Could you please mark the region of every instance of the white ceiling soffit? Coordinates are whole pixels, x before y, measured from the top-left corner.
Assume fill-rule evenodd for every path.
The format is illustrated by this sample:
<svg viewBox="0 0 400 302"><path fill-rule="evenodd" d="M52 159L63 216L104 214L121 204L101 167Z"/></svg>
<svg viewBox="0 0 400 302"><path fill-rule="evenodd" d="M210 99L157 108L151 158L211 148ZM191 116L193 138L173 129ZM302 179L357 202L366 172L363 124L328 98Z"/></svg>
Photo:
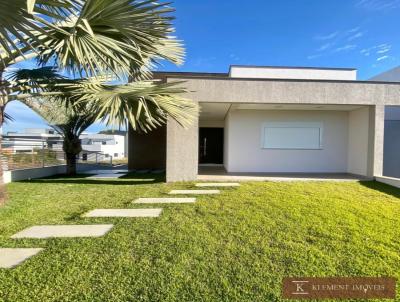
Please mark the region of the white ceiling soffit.
<svg viewBox="0 0 400 302"><path fill-rule="evenodd" d="M232 109L247 110L310 110L314 111L321 110L346 111L350 111L358 109L364 107L359 105L320 105L298 104L241 104L237 105L233 105Z"/></svg>

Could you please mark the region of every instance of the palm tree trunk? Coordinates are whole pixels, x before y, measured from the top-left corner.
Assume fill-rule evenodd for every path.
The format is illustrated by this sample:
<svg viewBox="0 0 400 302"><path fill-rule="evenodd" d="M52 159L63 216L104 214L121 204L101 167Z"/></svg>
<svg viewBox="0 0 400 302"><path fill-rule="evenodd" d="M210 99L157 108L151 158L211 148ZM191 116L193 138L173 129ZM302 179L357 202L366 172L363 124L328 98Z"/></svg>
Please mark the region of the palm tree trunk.
<svg viewBox="0 0 400 302"><path fill-rule="evenodd" d="M77 173L77 161L76 159L79 154L82 150L81 141L78 136L75 135L71 133L64 135L63 149L66 155L67 175L72 176L76 175Z"/></svg>
<svg viewBox="0 0 400 302"><path fill-rule="evenodd" d="M3 168L2 155L1 157L2 151L2 145L1 147L2 139L2 130L4 119L5 104L6 104L8 99L7 94L7 92L5 88L5 84L3 81L3 70L0 70L0 130L1 128L0 135L0 205L5 203L6 199L6 192L3 173Z"/></svg>
<svg viewBox="0 0 400 302"><path fill-rule="evenodd" d="M77 173L77 165L76 156L78 155L71 153L67 153L66 151L66 159L67 171L67 175L72 176L76 175Z"/></svg>

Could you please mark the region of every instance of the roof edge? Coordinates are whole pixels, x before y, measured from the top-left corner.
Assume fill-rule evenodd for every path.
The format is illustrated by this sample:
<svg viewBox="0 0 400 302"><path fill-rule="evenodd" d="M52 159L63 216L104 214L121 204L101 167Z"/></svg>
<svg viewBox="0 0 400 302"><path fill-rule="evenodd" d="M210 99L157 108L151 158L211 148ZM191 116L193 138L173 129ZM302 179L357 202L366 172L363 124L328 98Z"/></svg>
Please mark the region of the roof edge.
<svg viewBox="0 0 400 302"><path fill-rule="evenodd" d="M235 81L271 81L280 82L278 81L285 82L306 82L329 83L343 83L366 84L387 84L400 85L400 82L387 82L381 81L359 80L337 80L315 79L294 79L272 78L235 78L229 77L208 76L210 77L199 75L201 76L191 75L183 76L179 76L180 74L173 75L166 73L168 78L183 79L181 80L190 79L222 80Z"/></svg>
<svg viewBox="0 0 400 302"><path fill-rule="evenodd" d="M234 68L232 67L245 68L260 68L279 69L300 69L319 70L333 70L352 71L357 71L357 68L343 68L337 67L339 68L331 67L320 67L300 66L271 66L265 65L267 66L253 65L230 65L229 69Z"/></svg>

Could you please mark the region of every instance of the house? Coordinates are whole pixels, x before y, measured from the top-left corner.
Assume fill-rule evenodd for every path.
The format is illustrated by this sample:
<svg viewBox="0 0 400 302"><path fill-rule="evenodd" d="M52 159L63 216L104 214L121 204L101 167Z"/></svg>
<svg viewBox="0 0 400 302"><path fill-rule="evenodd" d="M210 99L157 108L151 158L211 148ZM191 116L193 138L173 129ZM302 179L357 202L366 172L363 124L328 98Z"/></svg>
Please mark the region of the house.
<svg viewBox="0 0 400 302"><path fill-rule="evenodd" d="M45 148L52 149L57 146L62 137L52 129L30 128L26 128L23 133L13 132L8 132L6 136L3 136L3 151L5 149L14 154L17 153L31 153L35 150Z"/></svg>
<svg viewBox="0 0 400 302"><path fill-rule="evenodd" d="M196 180L205 165L224 170L226 174L283 173L321 173L326 174L337 173L367 177L379 176L383 174L384 112L386 105L400 105L400 83L357 81L357 73L356 69L324 68L241 66L231 66L229 73L191 73L159 72L154 75L165 82L183 81L188 91L187 96L200 105L201 111L197 121L188 129L183 128L173 120L169 120L166 126L146 135L129 130L129 167L133 169L154 168L166 168L167 182Z"/></svg>
<svg viewBox="0 0 400 302"><path fill-rule="evenodd" d="M103 134L83 134L79 137L81 138L83 152L83 158L85 158L85 151L95 152L104 154L106 158L112 157L114 159L121 159L125 158L125 136L121 135Z"/></svg>
<svg viewBox="0 0 400 302"><path fill-rule="evenodd" d="M400 178L400 106L387 106L385 113L385 127L384 150L384 156L383 175L391 177ZM397 82L400 82L400 67L397 67L383 73L377 75L370 79L372 81Z"/></svg>
<svg viewBox="0 0 400 302"><path fill-rule="evenodd" d="M50 149L57 151L62 151L63 137L53 129L41 128L27 128L22 133L14 132L8 132L2 146L12 153L32 153L34 150L43 148ZM95 134L83 133L80 137L83 151L82 154L82 158L85 158L85 152L90 153L94 152L104 154L105 158L121 159L126 157L126 136L124 132L121 131L117 134L112 134L107 132L107 134Z"/></svg>

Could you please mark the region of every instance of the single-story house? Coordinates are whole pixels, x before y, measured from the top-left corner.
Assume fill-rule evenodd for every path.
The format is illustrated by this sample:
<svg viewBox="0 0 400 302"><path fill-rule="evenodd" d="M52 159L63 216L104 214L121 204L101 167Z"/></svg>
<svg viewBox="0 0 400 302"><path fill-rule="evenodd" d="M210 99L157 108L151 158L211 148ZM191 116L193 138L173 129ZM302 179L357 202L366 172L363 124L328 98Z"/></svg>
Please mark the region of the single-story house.
<svg viewBox="0 0 400 302"><path fill-rule="evenodd" d="M183 81L188 91L187 97L200 104L201 111L197 121L188 129L183 128L173 120L169 120L166 126L146 135L130 131L129 164L130 169L165 168L168 182L196 180L201 169L205 166L219 167L229 174L273 173L321 173L325 174L338 173L368 177L381 176L383 172L383 156L385 105L400 105L400 83L364 81L357 81L357 69L323 68L240 66L231 66L229 73L193 73L159 72L155 73L156 77L166 82Z"/></svg>
<svg viewBox="0 0 400 302"><path fill-rule="evenodd" d="M400 106L387 106L385 113L384 157L383 175L390 177L400 178ZM400 82L400 67L396 67L373 77L370 81L396 82Z"/></svg>

